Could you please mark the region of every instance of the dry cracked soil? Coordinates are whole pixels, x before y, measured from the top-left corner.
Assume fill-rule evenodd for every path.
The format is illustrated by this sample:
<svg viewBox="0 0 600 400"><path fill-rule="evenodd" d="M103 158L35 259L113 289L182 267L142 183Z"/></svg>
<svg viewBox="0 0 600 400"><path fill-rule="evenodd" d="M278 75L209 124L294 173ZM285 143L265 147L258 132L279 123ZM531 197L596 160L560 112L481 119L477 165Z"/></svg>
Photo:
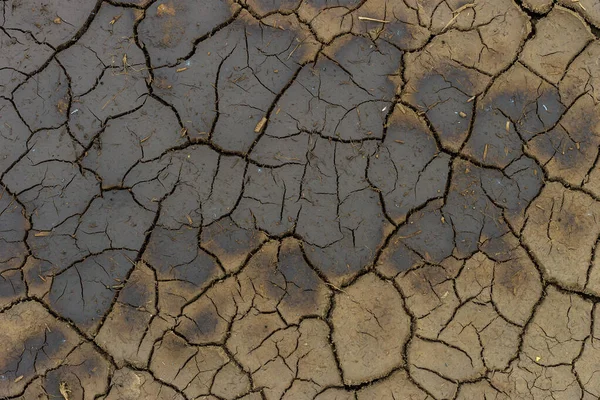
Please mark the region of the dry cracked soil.
<svg viewBox="0 0 600 400"><path fill-rule="evenodd" d="M80 400L191 399L393 400L474 399L590 400L600 398L600 29L600 1L590 0L0 0L0 399Z"/></svg>

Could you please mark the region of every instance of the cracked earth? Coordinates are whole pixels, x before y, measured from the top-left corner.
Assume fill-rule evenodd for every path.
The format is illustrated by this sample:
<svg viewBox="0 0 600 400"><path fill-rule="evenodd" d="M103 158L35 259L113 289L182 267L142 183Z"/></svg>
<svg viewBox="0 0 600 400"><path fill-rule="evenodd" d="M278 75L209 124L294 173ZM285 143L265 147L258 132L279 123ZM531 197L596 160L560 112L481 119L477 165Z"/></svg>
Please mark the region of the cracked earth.
<svg viewBox="0 0 600 400"><path fill-rule="evenodd" d="M0 17L0 399L128 400L241 399L249 400L490 399L600 399L600 149L600 2L593 0L1 0Z"/></svg>

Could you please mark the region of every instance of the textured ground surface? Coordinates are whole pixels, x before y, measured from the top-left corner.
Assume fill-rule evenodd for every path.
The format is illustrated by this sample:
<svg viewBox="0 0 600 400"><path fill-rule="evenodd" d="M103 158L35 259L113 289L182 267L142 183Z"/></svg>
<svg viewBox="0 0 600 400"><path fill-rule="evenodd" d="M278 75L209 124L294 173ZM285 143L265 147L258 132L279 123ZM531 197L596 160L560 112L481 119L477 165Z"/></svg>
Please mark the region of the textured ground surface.
<svg viewBox="0 0 600 400"><path fill-rule="evenodd" d="M600 395L600 256L596 255L600 232L600 39L600 2L593 0L240 0L129 0L1 0L0 9L0 399L249 399L410 399L599 399Z"/></svg>

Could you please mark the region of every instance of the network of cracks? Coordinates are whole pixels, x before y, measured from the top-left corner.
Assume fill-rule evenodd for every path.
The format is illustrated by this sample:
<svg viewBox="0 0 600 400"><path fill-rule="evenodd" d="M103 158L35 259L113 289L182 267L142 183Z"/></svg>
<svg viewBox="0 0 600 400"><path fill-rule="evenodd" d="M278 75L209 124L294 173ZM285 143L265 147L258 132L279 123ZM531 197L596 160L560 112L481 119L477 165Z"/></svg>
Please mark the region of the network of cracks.
<svg viewBox="0 0 600 400"><path fill-rule="evenodd" d="M0 11L0 399L165 399L306 399L315 400L420 399L596 399L600 397L600 257L595 256L600 234L600 38L600 3L592 0L109 0L1 0Z"/></svg>

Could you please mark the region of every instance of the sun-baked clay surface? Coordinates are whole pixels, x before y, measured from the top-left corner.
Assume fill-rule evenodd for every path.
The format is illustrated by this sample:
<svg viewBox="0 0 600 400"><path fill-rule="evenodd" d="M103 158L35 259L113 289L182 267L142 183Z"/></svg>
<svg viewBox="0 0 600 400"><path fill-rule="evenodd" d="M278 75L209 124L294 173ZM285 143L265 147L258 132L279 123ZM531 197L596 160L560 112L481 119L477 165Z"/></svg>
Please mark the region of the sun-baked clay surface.
<svg viewBox="0 0 600 400"><path fill-rule="evenodd" d="M100 0L2 0L0 8L0 398L28 400L242 399L246 400L495 399L600 399L600 307L600 104L600 4L595 0Z"/></svg>

